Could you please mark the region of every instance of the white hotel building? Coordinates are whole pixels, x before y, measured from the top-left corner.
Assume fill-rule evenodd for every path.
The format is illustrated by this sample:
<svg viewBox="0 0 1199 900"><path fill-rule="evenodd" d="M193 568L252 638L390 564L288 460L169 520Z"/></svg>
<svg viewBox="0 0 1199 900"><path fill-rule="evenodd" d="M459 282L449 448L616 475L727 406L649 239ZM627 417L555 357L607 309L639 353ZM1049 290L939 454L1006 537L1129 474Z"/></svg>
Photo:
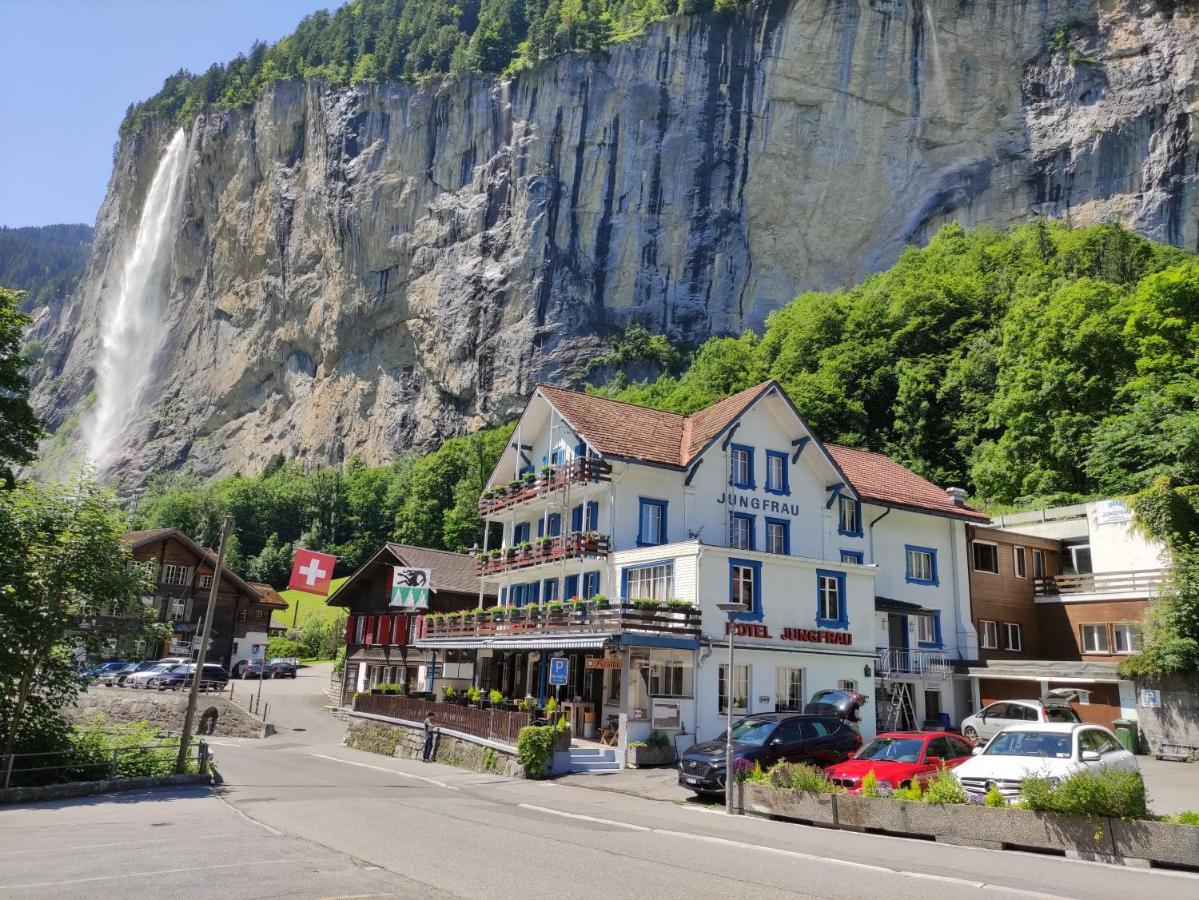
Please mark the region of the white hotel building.
<svg viewBox="0 0 1199 900"><path fill-rule="evenodd" d="M579 733L592 736L592 725L617 734L620 748L655 729L707 740L722 730L726 698L727 618L717 605L737 599L748 608L737 619L732 694L735 713L800 709L817 689L844 687L870 695L862 730L868 738L880 727L918 727L945 714L955 722L969 710L968 682L952 673L952 661L978 657L970 612L965 524L989 520L963 504L960 491L944 491L880 454L824 444L809 428L778 384L771 380L686 417L547 386L536 389L479 504L487 521L502 525L502 547L485 549L480 570L506 611L428 620L415 645L430 649L472 649L478 652L477 684L514 696L555 694L568 703ZM567 657L567 685L548 685L549 659Z"/></svg>

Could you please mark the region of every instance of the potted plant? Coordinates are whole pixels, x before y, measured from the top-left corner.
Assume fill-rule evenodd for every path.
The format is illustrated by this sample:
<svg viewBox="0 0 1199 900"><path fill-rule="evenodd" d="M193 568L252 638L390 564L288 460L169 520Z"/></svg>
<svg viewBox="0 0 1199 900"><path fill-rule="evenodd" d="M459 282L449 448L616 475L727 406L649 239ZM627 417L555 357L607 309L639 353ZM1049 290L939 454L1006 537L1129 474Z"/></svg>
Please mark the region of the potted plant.
<svg viewBox="0 0 1199 900"><path fill-rule="evenodd" d="M628 765L634 768L665 765L673 765L677 761L675 749L670 739L664 732L655 730L650 735L645 741L633 741L628 744Z"/></svg>
<svg viewBox="0 0 1199 900"><path fill-rule="evenodd" d="M532 544L528 541L524 541L519 544L518 549L522 558L531 557L532 555Z"/></svg>
<svg viewBox="0 0 1199 900"><path fill-rule="evenodd" d="M570 752L571 736L569 724L566 718L562 717L554 724L554 739L553 748L554 752Z"/></svg>
<svg viewBox="0 0 1199 900"><path fill-rule="evenodd" d="M499 690L493 688L488 691L488 704L493 708L498 708L505 703L505 699Z"/></svg>

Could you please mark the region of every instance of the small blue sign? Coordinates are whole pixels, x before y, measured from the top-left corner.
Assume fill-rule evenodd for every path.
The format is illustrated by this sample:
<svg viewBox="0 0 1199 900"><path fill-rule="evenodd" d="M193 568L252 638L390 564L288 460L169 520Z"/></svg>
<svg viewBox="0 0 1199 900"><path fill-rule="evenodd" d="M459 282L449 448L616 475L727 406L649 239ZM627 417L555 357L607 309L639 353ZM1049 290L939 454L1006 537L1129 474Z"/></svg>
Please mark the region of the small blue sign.
<svg viewBox="0 0 1199 900"><path fill-rule="evenodd" d="M568 684L569 678L569 658L565 657L555 657L550 659L549 677L548 681L550 685L559 686L564 686Z"/></svg>

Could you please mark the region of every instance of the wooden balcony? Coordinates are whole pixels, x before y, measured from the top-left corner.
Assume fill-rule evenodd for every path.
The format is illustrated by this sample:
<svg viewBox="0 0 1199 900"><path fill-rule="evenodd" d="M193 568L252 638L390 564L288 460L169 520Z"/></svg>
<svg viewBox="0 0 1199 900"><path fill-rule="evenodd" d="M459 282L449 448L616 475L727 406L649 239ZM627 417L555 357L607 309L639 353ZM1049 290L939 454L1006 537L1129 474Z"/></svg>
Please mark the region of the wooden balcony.
<svg viewBox="0 0 1199 900"><path fill-rule="evenodd" d="M541 538L519 547L509 547L478 559L478 571L480 575L486 575L506 572L544 563L576 558L599 558L608 556L610 545L608 536L589 532L576 532L551 538Z"/></svg>
<svg viewBox="0 0 1199 900"><path fill-rule="evenodd" d="M883 679L894 678L905 675L916 675L938 677L947 677L952 674L952 663L947 653L937 650L898 648L877 648L876 676Z"/></svg>
<svg viewBox="0 0 1199 900"><path fill-rule="evenodd" d="M688 602L608 601L555 603L543 606L513 607L483 611L470 610L459 613L425 615L420 617L419 640L503 637L524 637L546 635L616 635L626 633L651 634L698 638L700 634L701 615L698 607Z"/></svg>
<svg viewBox="0 0 1199 900"><path fill-rule="evenodd" d="M1118 592L1141 593L1147 596L1157 594L1168 573L1169 569L1151 569L1111 572L1053 576L1034 579L1035 596L1064 596L1089 593L1113 593Z"/></svg>
<svg viewBox="0 0 1199 900"><path fill-rule="evenodd" d="M547 467L539 474L530 474L484 494L477 502L479 513L485 516L564 487L569 484L585 484L611 480L611 464L601 459L580 457L566 463Z"/></svg>

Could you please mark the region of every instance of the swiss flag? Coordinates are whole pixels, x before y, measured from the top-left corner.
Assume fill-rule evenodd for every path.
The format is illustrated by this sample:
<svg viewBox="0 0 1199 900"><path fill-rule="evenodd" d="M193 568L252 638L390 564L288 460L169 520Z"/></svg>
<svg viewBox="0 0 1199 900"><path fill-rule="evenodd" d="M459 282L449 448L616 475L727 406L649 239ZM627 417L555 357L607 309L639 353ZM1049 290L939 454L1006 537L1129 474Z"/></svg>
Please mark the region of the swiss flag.
<svg viewBox="0 0 1199 900"><path fill-rule="evenodd" d="M333 555L297 548L288 588L305 592L324 596L328 596L336 559Z"/></svg>

